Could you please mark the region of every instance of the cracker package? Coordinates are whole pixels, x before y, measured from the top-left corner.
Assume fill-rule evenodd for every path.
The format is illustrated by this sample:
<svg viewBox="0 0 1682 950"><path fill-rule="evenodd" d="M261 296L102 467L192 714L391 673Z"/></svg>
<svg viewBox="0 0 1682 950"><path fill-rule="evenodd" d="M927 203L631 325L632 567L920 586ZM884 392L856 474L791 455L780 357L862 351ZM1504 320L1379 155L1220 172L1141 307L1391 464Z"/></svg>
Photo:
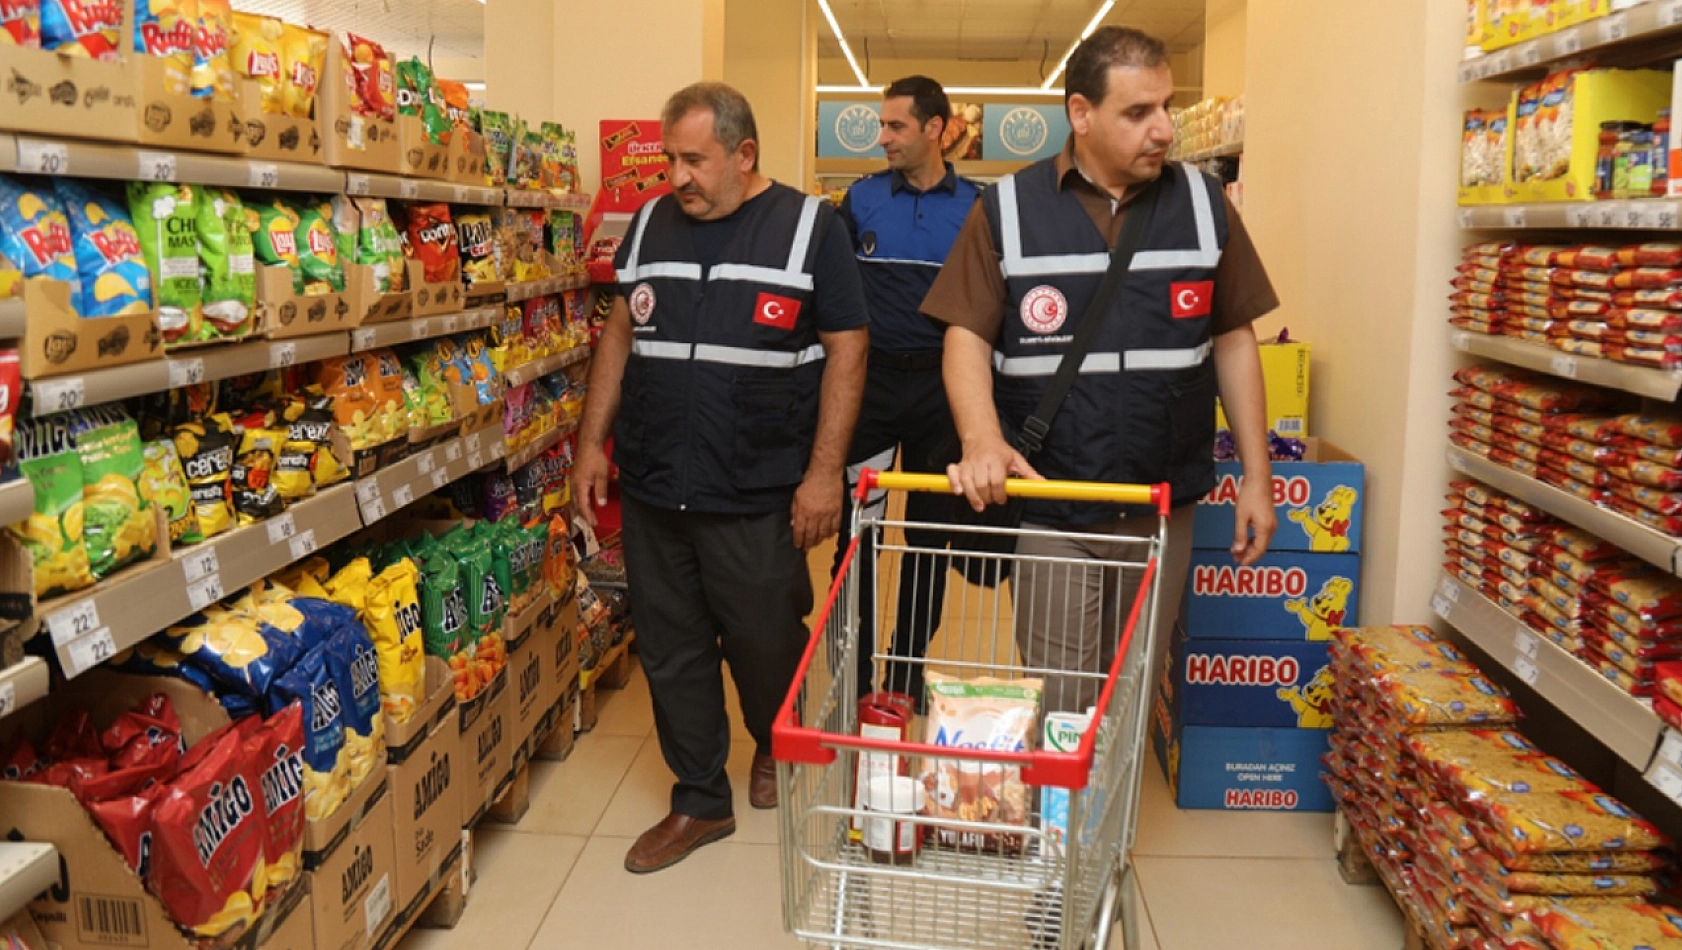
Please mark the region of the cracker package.
<svg viewBox="0 0 1682 950"><path fill-rule="evenodd" d="M153 306L150 274L138 235L127 209L119 202L103 192L71 179L57 178L52 182L55 192L63 203L70 228L81 291L77 305L80 317L97 317L149 312Z"/></svg>
<svg viewBox="0 0 1682 950"><path fill-rule="evenodd" d="M233 67L239 75L255 82L261 92L260 109L264 114L284 115L284 86L281 48L284 26L278 18L234 11L231 18L230 44Z"/></svg>
<svg viewBox="0 0 1682 950"><path fill-rule="evenodd" d="M34 507L28 518L8 527L31 557L35 595L40 599L88 587L95 582L84 541L85 512L81 458L63 418L49 418L29 423L19 429L17 442L20 472L33 489Z"/></svg>
<svg viewBox="0 0 1682 950"><path fill-rule="evenodd" d="M192 93L194 97L226 102L234 99L234 71L231 53L232 12L229 0L197 0L198 29L195 38L192 80Z"/></svg>
<svg viewBox="0 0 1682 950"><path fill-rule="evenodd" d="M931 671L926 676L929 705L924 741L935 746L1026 752L1036 731L1043 681L1039 679L1002 680L986 677L962 680ZM1023 826L1029 821L1030 791L1022 781L1020 767L929 757L922 761L920 779L928 794L925 816L1010 826ZM980 833L935 825L926 828L927 844L964 850L1012 853L1021 851L1023 836L1003 830L997 833Z"/></svg>

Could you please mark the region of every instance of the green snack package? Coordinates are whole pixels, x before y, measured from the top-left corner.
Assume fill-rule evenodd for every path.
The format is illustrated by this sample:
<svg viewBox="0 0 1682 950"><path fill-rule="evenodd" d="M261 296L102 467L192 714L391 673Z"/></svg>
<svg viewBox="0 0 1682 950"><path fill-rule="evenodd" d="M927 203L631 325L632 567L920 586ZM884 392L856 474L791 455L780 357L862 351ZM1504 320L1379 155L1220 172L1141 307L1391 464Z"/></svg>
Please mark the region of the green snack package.
<svg viewBox="0 0 1682 950"><path fill-rule="evenodd" d="M339 252L338 238L333 221L333 210L330 202L323 200L303 205L299 210L297 250L307 295L322 295L344 291L346 284L345 274Z"/></svg>
<svg viewBox="0 0 1682 950"><path fill-rule="evenodd" d="M226 189L202 187L197 190L197 228L200 261L203 269L202 305L203 321L200 332L205 339L242 337L250 331L255 310L256 292L255 262L252 237L242 202L235 193Z"/></svg>
<svg viewBox="0 0 1682 950"><path fill-rule="evenodd" d="M129 209L155 289L160 327L165 344L172 345L184 339L198 339L201 316L200 250L197 232L198 216L195 186L185 184L150 182L131 182L126 186Z"/></svg>
<svg viewBox="0 0 1682 950"><path fill-rule="evenodd" d="M15 435L20 471L33 490L34 506L29 517L8 527L31 557L35 595L40 599L85 588L95 583L84 542L85 510L81 459L64 419L52 418L21 425Z"/></svg>
<svg viewBox="0 0 1682 950"><path fill-rule="evenodd" d="M149 503L141 497L139 485L144 473L144 450L137 425L119 405L107 405L71 413L69 423L82 463L84 518L84 538L90 569L96 578L105 578L124 566L150 556L157 547L157 524Z"/></svg>
<svg viewBox="0 0 1682 950"><path fill-rule="evenodd" d="M419 387L425 409L424 426L433 426L446 424L454 420L455 414L436 348L422 345L409 352L405 360L406 366Z"/></svg>
<svg viewBox="0 0 1682 950"><path fill-rule="evenodd" d="M396 227L391 220L385 200L381 198L357 198L353 201L358 211L359 227L355 242L355 263L373 268L382 293L401 292L405 287L405 275L401 241Z"/></svg>
<svg viewBox="0 0 1682 950"><path fill-rule="evenodd" d="M557 123L545 121L539 126L540 144L540 160L542 172L542 186L547 187L556 187L560 185L563 175L563 127Z"/></svg>
<svg viewBox="0 0 1682 950"><path fill-rule="evenodd" d="M477 639L469 625L469 614L462 582L460 566L452 555L435 545L422 558L422 602L423 632L426 654L448 660Z"/></svg>
<svg viewBox="0 0 1682 950"><path fill-rule="evenodd" d="M444 98L429 68L418 57L396 64L399 114L421 118L430 142L436 145L447 144L453 124L449 117Z"/></svg>
<svg viewBox="0 0 1682 950"><path fill-rule="evenodd" d="M141 500L162 508L168 517L170 538L173 544L183 544L187 537L199 533L196 511L182 464L173 442L165 437L147 441L143 448L144 473L139 485Z"/></svg>
<svg viewBox="0 0 1682 950"><path fill-rule="evenodd" d="M272 196L246 205L246 217L253 242L256 261L267 266L283 266L289 269L292 279L294 293L300 296L304 295L304 281L299 253L299 212L281 199Z"/></svg>
<svg viewBox="0 0 1682 950"><path fill-rule="evenodd" d="M494 593L487 589L487 596L493 596L498 604L495 608L498 612L493 629L485 632L499 632L502 628L502 618L506 616L509 604L513 601L514 589L513 551L516 545L511 539L505 522L481 522L479 540L490 552L493 578L497 587Z"/></svg>
<svg viewBox="0 0 1682 950"><path fill-rule="evenodd" d="M486 110L481 113L481 124L480 131L486 141L486 175L493 186L503 186L509 183L508 173L511 160L513 137L513 123L508 113Z"/></svg>
<svg viewBox="0 0 1682 950"><path fill-rule="evenodd" d="M346 195L335 195L330 198L331 212L331 223L341 264L365 263L358 258L358 240L362 225L360 211L354 199Z"/></svg>

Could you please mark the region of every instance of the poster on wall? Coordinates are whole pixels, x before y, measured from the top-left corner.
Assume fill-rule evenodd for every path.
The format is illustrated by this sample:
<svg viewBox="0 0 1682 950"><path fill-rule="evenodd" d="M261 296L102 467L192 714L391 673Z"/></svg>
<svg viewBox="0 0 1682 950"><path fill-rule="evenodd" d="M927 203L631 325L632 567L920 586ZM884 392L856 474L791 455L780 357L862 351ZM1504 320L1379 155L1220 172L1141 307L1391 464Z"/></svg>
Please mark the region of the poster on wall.
<svg viewBox="0 0 1682 950"><path fill-rule="evenodd" d="M852 101L823 101L818 103L818 158L872 159L885 160L885 154L879 145L881 122L878 102Z"/></svg>
<svg viewBox="0 0 1682 950"><path fill-rule="evenodd" d="M602 120L600 124L601 176L598 210L607 213L632 213L653 198L670 192L669 164L664 154L660 122L656 120Z"/></svg>
<svg viewBox="0 0 1682 950"><path fill-rule="evenodd" d="M947 125L942 137L942 150L945 160L952 162L984 159L984 108L981 104L952 102L952 119Z"/></svg>
<svg viewBox="0 0 1682 950"><path fill-rule="evenodd" d="M1017 161L1034 161L1055 156L1063 147L1071 131L1063 105L1037 105L993 103L986 107L985 153L990 160Z"/></svg>

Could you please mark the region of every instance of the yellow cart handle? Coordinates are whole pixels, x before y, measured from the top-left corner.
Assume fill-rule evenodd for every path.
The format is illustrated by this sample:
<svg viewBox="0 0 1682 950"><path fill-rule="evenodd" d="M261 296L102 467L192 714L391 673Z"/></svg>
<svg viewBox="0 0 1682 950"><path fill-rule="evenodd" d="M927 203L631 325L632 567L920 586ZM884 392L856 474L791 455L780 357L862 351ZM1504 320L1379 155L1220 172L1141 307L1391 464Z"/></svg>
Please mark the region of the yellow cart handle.
<svg viewBox="0 0 1682 950"><path fill-rule="evenodd" d="M1144 485L1012 478L1005 481L1006 494L1015 497L1068 501L1152 506L1166 516L1170 511L1171 493L1168 484ZM952 493L952 483L947 475L898 472L883 472L867 469L861 473L860 483L868 489Z"/></svg>

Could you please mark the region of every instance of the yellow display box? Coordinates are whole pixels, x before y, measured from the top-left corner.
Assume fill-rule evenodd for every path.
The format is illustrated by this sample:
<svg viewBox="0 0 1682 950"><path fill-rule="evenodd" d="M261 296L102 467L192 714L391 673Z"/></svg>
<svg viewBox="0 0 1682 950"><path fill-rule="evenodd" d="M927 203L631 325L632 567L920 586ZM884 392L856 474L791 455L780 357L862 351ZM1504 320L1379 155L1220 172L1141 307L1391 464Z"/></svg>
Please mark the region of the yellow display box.
<svg viewBox="0 0 1682 950"><path fill-rule="evenodd" d="M1308 417L1310 345L1304 342L1266 342L1259 347L1266 391L1267 426L1270 431L1282 437L1303 439L1308 437ZM1229 426L1222 407L1217 403L1217 430L1228 430Z"/></svg>
<svg viewBox="0 0 1682 950"><path fill-rule="evenodd" d="M1593 201L1601 123L1625 120L1653 124L1660 110L1670 106L1672 73L1653 70L1600 70L1573 75L1569 92L1573 110L1569 160L1564 174L1545 180L1518 181L1519 140L1525 133L1526 118L1519 104L1523 91L1514 94L1509 135L1509 175L1514 179L1510 200L1521 203Z"/></svg>

